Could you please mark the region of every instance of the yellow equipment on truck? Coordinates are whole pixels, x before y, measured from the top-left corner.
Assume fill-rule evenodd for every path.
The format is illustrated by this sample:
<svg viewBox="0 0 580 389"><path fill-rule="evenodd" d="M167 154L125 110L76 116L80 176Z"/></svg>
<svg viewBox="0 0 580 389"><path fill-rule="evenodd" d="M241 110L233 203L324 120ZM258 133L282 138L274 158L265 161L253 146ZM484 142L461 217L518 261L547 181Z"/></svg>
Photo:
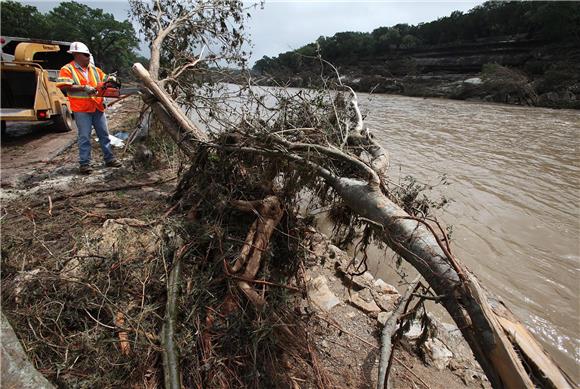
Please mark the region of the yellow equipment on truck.
<svg viewBox="0 0 580 389"><path fill-rule="evenodd" d="M0 117L2 124L2 134L6 128L6 121L52 121L55 125L55 130L65 132L72 130L74 122L68 100L62 92L56 85L56 79L48 70L43 68L40 61L34 59L36 53L56 53L62 50L58 44L25 41L16 44L12 60L5 61L4 51L0 65L1 84Z"/></svg>

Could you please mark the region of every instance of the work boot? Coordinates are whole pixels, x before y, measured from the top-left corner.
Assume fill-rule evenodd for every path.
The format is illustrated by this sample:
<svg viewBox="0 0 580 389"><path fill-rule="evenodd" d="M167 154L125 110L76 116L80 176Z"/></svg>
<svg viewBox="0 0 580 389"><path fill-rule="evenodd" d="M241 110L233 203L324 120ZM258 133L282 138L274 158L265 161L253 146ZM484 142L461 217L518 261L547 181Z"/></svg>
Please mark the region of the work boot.
<svg viewBox="0 0 580 389"><path fill-rule="evenodd" d="M93 170L90 165L80 165L79 170L80 174L87 175L91 174Z"/></svg>
<svg viewBox="0 0 580 389"><path fill-rule="evenodd" d="M117 168L122 167L122 163L115 159L105 162L105 166L108 167Z"/></svg>

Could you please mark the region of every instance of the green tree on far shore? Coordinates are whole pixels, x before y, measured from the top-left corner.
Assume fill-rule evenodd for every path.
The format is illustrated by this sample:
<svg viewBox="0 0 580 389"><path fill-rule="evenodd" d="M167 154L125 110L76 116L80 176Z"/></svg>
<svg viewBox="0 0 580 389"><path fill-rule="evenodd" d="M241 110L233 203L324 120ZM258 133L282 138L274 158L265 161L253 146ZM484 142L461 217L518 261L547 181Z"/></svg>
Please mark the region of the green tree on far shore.
<svg viewBox="0 0 580 389"><path fill-rule="evenodd" d="M259 72L278 72L290 69L294 72L298 72L297 64L312 65L313 61L302 60L296 57L303 57L317 47L321 56L337 65L347 65L362 60L375 60L391 56L395 51L440 45L459 44L490 39L531 39L546 42L567 42L580 44L580 2L548 1L487 1L465 13L457 11L433 21L416 25L400 24L389 27L379 27L370 33L356 32L340 32L330 37L321 37L317 39L316 44L312 43L291 52L283 53L276 57L258 60L253 69Z"/></svg>

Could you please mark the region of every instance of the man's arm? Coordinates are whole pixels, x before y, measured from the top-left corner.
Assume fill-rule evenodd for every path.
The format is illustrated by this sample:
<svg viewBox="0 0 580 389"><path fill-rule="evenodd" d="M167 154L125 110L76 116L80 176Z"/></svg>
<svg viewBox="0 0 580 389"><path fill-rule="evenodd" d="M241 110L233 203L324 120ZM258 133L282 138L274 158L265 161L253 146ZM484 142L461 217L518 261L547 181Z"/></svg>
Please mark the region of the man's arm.
<svg viewBox="0 0 580 389"><path fill-rule="evenodd" d="M93 87L88 85L83 86L79 85L63 85L58 87L61 88L59 89L66 91L74 91L72 92L78 91L82 91L90 93L94 91L96 94L96 88Z"/></svg>
<svg viewBox="0 0 580 389"><path fill-rule="evenodd" d="M74 85L73 77L69 69L62 67L59 72L59 76L55 85L60 88L64 92L75 92L79 91L86 92L90 94L96 94L97 92L95 88L90 86Z"/></svg>

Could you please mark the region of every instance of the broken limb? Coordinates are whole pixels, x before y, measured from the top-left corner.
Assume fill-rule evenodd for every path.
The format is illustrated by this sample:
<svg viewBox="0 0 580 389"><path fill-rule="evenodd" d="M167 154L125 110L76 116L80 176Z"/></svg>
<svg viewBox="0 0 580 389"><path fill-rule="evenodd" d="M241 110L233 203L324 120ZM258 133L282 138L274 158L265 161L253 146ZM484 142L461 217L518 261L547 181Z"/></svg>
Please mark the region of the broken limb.
<svg viewBox="0 0 580 389"><path fill-rule="evenodd" d="M128 335L127 331L122 330L118 332L120 350L123 355L128 356L131 352L130 344L128 339ZM123 312L117 312L115 319L115 325L120 328L124 327L125 321Z"/></svg>
<svg viewBox="0 0 580 389"><path fill-rule="evenodd" d="M179 366L179 352L175 343L175 331L177 311L176 305L179 291L182 263L181 259L191 246L190 243L179 248L174 256L173 267L169 275L167 283L167 299L165 316L161 332L162 355L165 389L181 389L181 376Z"/></svg>
<svg viewBox="0 0 580 389"><path fill-rule="evenodd" d="M158 101L158 102L152 104L152 107L158 104L160 104L174 120L176 120L181 128L191 133L194 138L202 140L207 138L206 134L199 130L184 113L180 109L175 101L152 79L146 69L141 64L137 63L133 65L133 72L142 80L145 85Z"/></svg>
<svg viewBox="0 0 580 389"><path fill-rule="evenodd" d="M233 206L242 211L252 211L256 212L258 216L257 220L253 223L249 231L241 251L240 255L232 268L233 273L240 272L245 265L245 269L241 275L237 284L240 289L253 304L260 308L265 305L265 301L253 288L248 282L252 282L257 274L261 264L262 253L266 250L275 228L282 218L283 212L279 199L275 196L269 196L264 199L259 201L247 201L237 200L232 202Z"/></svg>
<svg viewBox="0 0 580 389"><path fill-rule="evenodd" d="M96 193L101 193L142 188L142 187L149 186L160 185L174 180L178 177L174 176L175 177L166 178L158 180L125 184L117 185L115 186L92 188L77 191L73 193L65 193L57 196L49 197L49 203L54 205L54 202L59 201L65 200L71 198L83 197L84 196ZM44 204L44 200L39 202L35 202L29 206L33 208Z"/></svg>
<svg viewBox="0 0 580 389"><path fill-rule="evenodd" d="M388 382L388 368L390 364L392 353L392 338L397 329L397 323L400 317L408 303L413 297L413 294L420 280L420 276L418 276L409 286L404 294L399 301L396 307L385 323L381 335L381 344L379 365L377 385L377 389L389 388L388 383L385 387L385 383Z"/></svg>
<svg viewBox="0 0 580 389"><path fill-rule="evenodd" d="M194 150L201 145L231 152L232 157L236 155L262 156L265 160L293 162L288 164L289 174L306 169L332 189L332 196L346 206L359 221L368 220L371 226L380 226L376 236L419 271L432 288L435 294L449 296L441 302L461 331L492 385L497 388L523 388L532 387L539 377L547 377L550 382L546 387L570 387L570 385L558 386L559 382L569 382L550 358L543 358L538 366L523 363L518 353L526 347L515 347L487 300L488 294L479 286L479 282L464 266L459 259L447 255L446 243L437 241L437 236L423 223L415 220L389 197L384 180L384 170L387 160L385 152L377 163L371 162L370 166L381 179L381 186L376 186L376 180L360 179L360 174L353 177L353 172L359 172L359 163L350 163L344 158L339 165L333 159L311 151L324 144L336 143L337 135L333 134L321 138L318 132L304 132L300 134L300 143L310 143L314 146L281 150L280 144L274 144L269 137L267 126L260 125L251 129L255 132L242 133L239 145L221 144L207 141L205 136L199 138L192 132L178 143L182 149L188 148ZM365 164L361 157L346 147L343 152ZM294 128L303 128L317 127L308 123L291 123ZM372 138L372 134L366 130L366 145L377 145ZM284 128L275 127L278 137L283 133ZM296 136L284 140L295 143ZM140 72L136 72L140 78L148 76ZM169 119L175 123L179 121L179 117ZM374 155L373 149L367 147L369 154ZM377 157L382 147L376 151ZM315 182L315 189L320 189Z"/></svg>

